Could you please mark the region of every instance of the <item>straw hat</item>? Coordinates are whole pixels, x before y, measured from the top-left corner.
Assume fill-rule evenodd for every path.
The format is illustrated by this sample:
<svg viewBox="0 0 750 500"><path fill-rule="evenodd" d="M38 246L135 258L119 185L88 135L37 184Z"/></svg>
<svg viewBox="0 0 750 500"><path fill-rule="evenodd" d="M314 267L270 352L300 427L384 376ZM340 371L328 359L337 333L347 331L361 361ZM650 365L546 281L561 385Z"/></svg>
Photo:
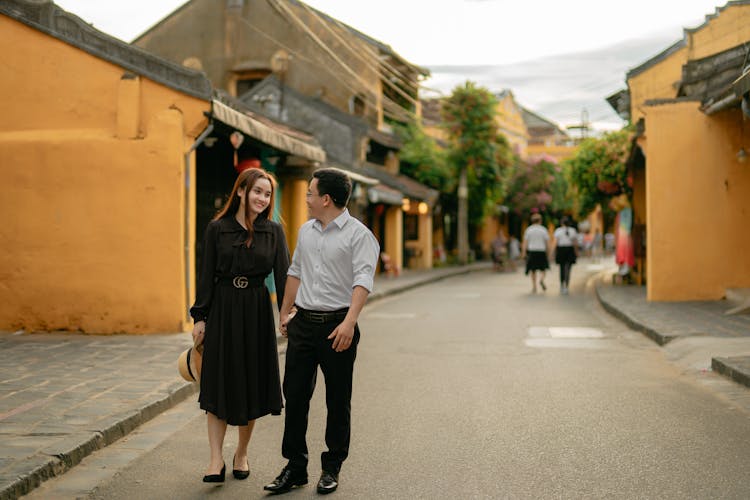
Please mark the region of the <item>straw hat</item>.
<svg viewBox="0 0 750 500"><path fill-rule="evenodd" d="M178 359L178 370L183 379L189 382L199 382L202 362L202 354L203 346L201 345L197 347L193 346L181 353Z"/></svg>

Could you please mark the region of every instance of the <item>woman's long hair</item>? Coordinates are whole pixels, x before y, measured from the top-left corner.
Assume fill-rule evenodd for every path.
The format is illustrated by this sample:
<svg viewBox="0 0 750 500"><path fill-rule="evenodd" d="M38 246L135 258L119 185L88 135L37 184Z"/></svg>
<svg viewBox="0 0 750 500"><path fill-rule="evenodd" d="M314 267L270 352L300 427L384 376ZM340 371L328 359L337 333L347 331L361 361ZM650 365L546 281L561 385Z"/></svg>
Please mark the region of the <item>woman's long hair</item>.
<svg viewBox="0 0 750 500"><path fill-rule="evenodd" d="M249 168L238 175L230 195L224 206L216 215L213 220L229 217L234 217L240 206L240 200L237 194L240 189L244 188L244 213L245 226L248 232L248 237L245 243L248 248L252 241L254 231L250 216L250 211L248 198L251 191L258 180L265 178L271 183L271 194L268 207L257 216L261 219L270 219L270 215L274 209L275 195L277 184L276 180L272 174L260 168Z"/></svg>

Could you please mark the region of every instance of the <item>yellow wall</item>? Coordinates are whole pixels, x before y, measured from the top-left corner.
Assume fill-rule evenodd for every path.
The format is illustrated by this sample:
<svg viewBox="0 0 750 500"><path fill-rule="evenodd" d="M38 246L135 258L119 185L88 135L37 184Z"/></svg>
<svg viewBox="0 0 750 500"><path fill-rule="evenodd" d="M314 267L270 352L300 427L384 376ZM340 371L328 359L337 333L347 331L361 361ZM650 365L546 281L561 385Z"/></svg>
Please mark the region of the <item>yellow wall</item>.
<svg viewBox="0 0 750 500"><path fill-rule="evenodd" d="M682 67L687 61L688 50L683 47L664 60L657 63L641 73L628 79L628 85L631 101L631 123L637 123L644 115L644 101L652 99L661 99L674 98L677 94L677 86L682 76Z"/></svg>
<svg viewBox="0 0 750 500"><path fill-rule="evenodd" d="M55 330L79 330L95 333L138 333L182 331L186 328L185 246L194 247L194 227L185 242L185 154L206 123L202 113L209 109L209 103L180 93L145 79L122 81L123 69L0 15L0 41L15 49L4 54L0 93L7 97L0 120L0 166L4 180L0 193L0 211L7 215L0 232L3 249L0 262L0 329Z"/></svg>
<svg viewBox="0 0 750 500"><path fill-rule="evenodd" d="M750 261L747 257L750 244L750 194L750 167L737 161L736 154L740 147L739 126L741 113L737 108L711 117L698 111L699 103L695 102L647 107L646 118L647 141L646 146L647 257L648 261L647 280L648 299L660 301L691 300L713 300L723 298L726 288L750 287ZM750 144L750 127L745 127L744 144Z"/></svg>
<svg viewBox="0 0 750 500"><path fill-rule="evenodd" d="M511 147L511 150L523 158L527 158L527 150L529 137L527 129L520 109L516 103L512 93L508 92L498 104L497 109L497 123L501 133L506 137Z"/></svg>
<svg viewBox="0 0 750 500"><path fill-rule="evenodd" d="M282 197L282 218L285 224L285 232L291 256L296 248L297 239L300 227L309 219L309 216L306 201L306 196L308 185L308 180L300 179L293 179L284 182Z"/></svg>
<svg viewBox="0 0 750 500"><path fill-rule="evenodd" d="M391 206L386 209L385 224L385 248L381 248L381 252L384 251L390 256L393 264L398 269L403 269L403 212L401 206Z"/></svg>
<svg viewBox="0 0 750 500"><path fill-rule="evenodd" d="M707 25L692 33L688 33L689 59L700 59L746 43L750 40L750 5L727 5L718 15L708 20Z"/></svg>
<svg viewBox="0 0 750 500"><path fill-rule="evenodd" d="M530 144L526 151L529 158L539 155L548 155L560 162L570 157L575 153L577 146L552 145L536 144Z"/></svg>
<svg viewBox="0 0 750 500"><path fill-rule="evenodd" d="M628 80L631 103L631 119L634 124L644 115L644 102L651 99L672 98L676 96L679 83L682 77L682 66L690 60L707 57L747 42L750 38L750 5L729 5L698 29L686 33L686 44L665 59Z"/></svg>

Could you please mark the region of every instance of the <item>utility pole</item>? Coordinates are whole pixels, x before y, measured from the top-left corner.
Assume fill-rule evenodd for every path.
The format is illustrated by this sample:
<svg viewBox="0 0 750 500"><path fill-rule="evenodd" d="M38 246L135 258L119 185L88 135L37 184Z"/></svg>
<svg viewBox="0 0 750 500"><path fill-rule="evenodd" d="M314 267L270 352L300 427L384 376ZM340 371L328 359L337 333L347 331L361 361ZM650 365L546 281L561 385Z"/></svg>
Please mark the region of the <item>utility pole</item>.
<svg viewBox="0 0 750 500"><path fill-rule="evenodd" d="M584 140L588 138L588 133L590 129L590 125L588 111L583 107L581 114L581 123L579 124L568 126L567 129L572 130L576 129L580 130L580 135L579 142Z"/></svg>
<svg viewBox="0 0 750 500"><path fill-rule="evenodd" d="M458 254L458 259L460 264L464 265L468 263L468 255L469 251L468 238L468 197L467 174L467 166L463 165L460 172L458 191L458 218L457 222Z"/></svg>

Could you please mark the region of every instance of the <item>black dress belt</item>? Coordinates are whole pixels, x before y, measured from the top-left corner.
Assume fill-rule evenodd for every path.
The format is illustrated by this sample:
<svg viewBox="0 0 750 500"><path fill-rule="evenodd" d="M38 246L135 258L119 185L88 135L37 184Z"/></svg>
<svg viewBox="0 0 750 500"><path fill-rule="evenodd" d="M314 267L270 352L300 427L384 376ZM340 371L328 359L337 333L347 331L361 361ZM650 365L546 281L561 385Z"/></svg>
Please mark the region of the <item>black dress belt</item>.
<svg viewBox="0 0 750 500"><path fill-rule="evenodd" d="M297 308L297 314L305 321L313 323L341 322L346 316L349 309L347 308L334 311L316 311L308 310L298 307Z"/></svg>
<svg viewBox="0 0 750 500"><path fill-rule="evenodd" d="M218 277L216 281L217 284L228 284L237 289L254 288L258 288L263 286L265 281L265 276L258 275L254 276L239 275L235 276L226 276Z"/></svg>

